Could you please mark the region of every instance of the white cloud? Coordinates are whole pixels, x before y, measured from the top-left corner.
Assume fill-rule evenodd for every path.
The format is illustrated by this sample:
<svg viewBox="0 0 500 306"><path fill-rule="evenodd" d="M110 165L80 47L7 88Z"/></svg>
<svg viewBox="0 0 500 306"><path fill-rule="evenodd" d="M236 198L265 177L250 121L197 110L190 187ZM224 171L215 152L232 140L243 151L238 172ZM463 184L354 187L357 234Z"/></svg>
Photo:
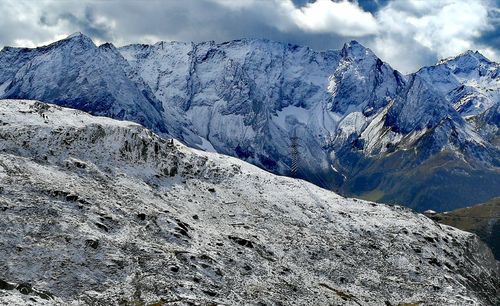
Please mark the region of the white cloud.
<svg viewBox="0 0 500 306"><path fill-rule="evenodd" d="M236 10L247 8L256 5L257 0L211 0L214 2L219 4L220 5L233 9L238 9ZM273 0L269 0L267 1L271 1Z"/></svg>
<svg viewBox="0 0 500 306"><path fill-rule="evenodd" d="M295 8L289 12L293 21L302 29L309 32L332 33L354 37L375 34L378 29L378 25L374 17L369 13L364 11L355 3L346 1L336 2L329 0L317 0L316 2L310 3L301 8Z"/></svg>
<svg viewBox="0 0 500 306"><path fill-rule="evenodd" d="M377 12L375 16L363 10L356 1L338 0L317 0L298 7L290 0L210 0L235 11L245 11L251 8L266 12L267 18L260 20L285 33L303 33L307 35L317 35L328 34L340 36L346 39L358 38L369 47L373 49L377 55L397 69L405 73L413 72L424 65L431 65L439 59L457 55L469 49L481 50L494 61L499 56L493 47L478 45L477 40L484 32L492 29L489 11L494 10L488 0L441 0L437 1L417 0L394 0Z"/></svg>
<svg viewBox="0 0 500 306"><path fill-rule="evenodd" d="M452 0L430 1L407 0L392 2L378 12L376 17L382 31L372 42L375 52L385 60L405 72L411 72L426 64L418 61L410 62L408 58L420 56L415 51L431 53L436 57L443 58L454 56L469 49L485 49L490 57L498 58L493 49L477 45L476 40L481 36L483 32L492 29L488 13L491 7L487 1L481 0L470 1L466 0Z"/></svg>
<svg viewBox="0 0 500 306"><path fill-rule="evenodd" d="M0 44L22 47L35 47L45 45L64 38L70 34L75 32L80 31L92 36L97 43L104 41L94 34L101 30L101 32L113 30L115 25L114 21L109 19L104 15L98 13L90 12L87 6L83 5L77 5L77 2L73 0L64 1L42 0L37 1L5 0L0 7L0 14L4 17L0 19Z"/></svg>
<svg viewBox="0 0 500 306"><path fill-rule="evenodd" d="M480 52L480 53L489 59L498 62L500 62L500 56L499 52L490 47L482 47L477 50Z"/></svg>
<svg viewBox="0 0 500 306"><path fill-rule="evenodd" d="M67 37L73 33L61 33L63 34L58 34L54 35L49 39L44 41L25 39L15 39L13 45L15 47L24 47L33 48L41 46L47 45L56 41L63 39Z"/></svg>
<svg viewBox="0 0 500 306"><path fill-rule="evenodd" d="M376 33L378 28L377 22L371 13L363 11L357 3L347 1L347 0L334 1L330 0L319 0L309 3L302 7L296 7L291 0L211 0L216 3L233 10L241 10L251 8L259 7L263 10L272 12L272 17L266 21L283 31L295 31L298 29L310 33L330 33L353 37L357 37L364 36Z"/></svg>

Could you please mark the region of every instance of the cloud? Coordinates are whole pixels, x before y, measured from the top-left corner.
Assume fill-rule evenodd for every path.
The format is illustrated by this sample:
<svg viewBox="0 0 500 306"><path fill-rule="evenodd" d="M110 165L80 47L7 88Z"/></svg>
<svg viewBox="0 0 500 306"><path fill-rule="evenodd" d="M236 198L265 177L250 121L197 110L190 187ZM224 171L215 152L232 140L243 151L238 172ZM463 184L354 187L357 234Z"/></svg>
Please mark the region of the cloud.
<svg viewBox="0 0 500 306"><path fill-rule="evenodd" d="M490 15L491 7L488 1L451 0L431 1L405 0L407 1L393 1L376 13L377 20L383 30L373 41L373 47L376 53L384 59L406 72L414 71L428 62L430 58L444 58L456 55L470 49L478 49L483 50L494 59L498 59L498 51L477 42L483 33L494 29ZM407 59L414 59L413 63Z"/></svg>
<svg viewBox="0 0 500 306"><path fill-rule="evenodd" d="M62 12L58 14L53 11L43 11L38 21L43 25L50 27L58 26L59 23L63 23L63 26L67 28L77 29L81 32L100 40L108 40L112 39L112 32L115 26L115 23L104 16L96 14L95 9L88 6L84 8L82 13L77 15L71 12Z"/></svg>
<svg viewBox="0 0 500 306"><path fill-rule="evenodd" d="M341 35L352 36L364 36L377 33L378 25L372 14L364 11L356 4L348 1L334 2L330 0L318 0L315 2L306 4L304 7L291 9L290 15L293 21L302 29L308 32L336 33Z"/></svg>
<svg viewBox="0 0 500 306"><path fill-rule="evenodd" d="M337 1L327 0L317 0L313 2L292 0L242 0L238 1L230 0L211 0L216 3L233 10L250 10L259 6L261 12L272 12L272 18L264 19L270 26L274 26L283 31L295 31L299 30L311 33L323 33L336 34L353 37L358 37L377 33L378 26L376 20L370 12L366 12L361 9L357 3L344 0Z"/></svg>
<svg viewBox="0 0 500 306"><path fill-rule="evenodd" d="M241 9L248 8L254 6L258 4L258 0L241 0L237 1L231 0L211 0L214 2L222 6L228 7L232 9ZM271 1L273 0L268 0Z"/></svg>
<svg viewBox="0 0 500 306"><path fill-rule="evenodd" d="M97 1L93 0L3 0L0 9L0 45L37 46L59 39L78 30L90 36L99 44L108 40L119 46L130 43L151 43L157 40L200 41L214 40L219 42L242 38L263 38L307 46L316 49L340 49L344 42L355 39L374 50L382 59L403 72L411 72L424 65L434 64L439 58L455 55L469 49L478 49L492 59L499 60L500 30L499 0L445 0L435 1L413 0L213 0L150 0L146 1L126 0Z"/></svg>
<svg viewBox="0 0 500 306"><path fill-rule="evenodd" d="M78 5L76 1L59 1L41 0L36 2L28 1L23 1L5 0L0 7L0 13L3 17L0 21L0 43L3 45L9 45L27 47L31 47L43 45L65 37L73 32L80 31L92 36L97 42L100 42L113 39L114 22L103 15L98 13L90 5Z"/></svg>

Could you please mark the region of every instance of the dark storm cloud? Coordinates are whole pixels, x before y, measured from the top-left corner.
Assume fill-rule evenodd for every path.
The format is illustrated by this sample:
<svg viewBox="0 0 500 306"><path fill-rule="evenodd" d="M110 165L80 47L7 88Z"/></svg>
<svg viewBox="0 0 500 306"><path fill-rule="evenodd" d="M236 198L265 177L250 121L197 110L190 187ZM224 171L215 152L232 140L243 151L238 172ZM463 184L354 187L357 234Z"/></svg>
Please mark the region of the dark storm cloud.
<svg viewBox="0 0 500 306"><path fill-rule="evenodd" d="M490 45L494 47L498 50L500 47L500 0L496 0L494 3L498 9L496 10L491 10L489 13L489 18L491 21L491 29L483 32L480 37L476 40L477 43L482 44Z"/></svg>
<svg viewBox="0 0 500 306"><path fill-rule="evenodd" d="M49 26L55 26L58 22L65 21L69 23L72 27L77 28L82 32L90 36L103 40L109 40L112 38L111 31L111 27L104 22L99 22L96 18L94 9L89 6L85 7L83 15L81 17L77 16L70 12L63 12L56 16L50 18L48 12L43 12L39 20L42 25Z"/></svg>
<svg viewBox="0 0 500 306"><path fill-rule="evenodd" d="M184 0L154 0L144 1L126 0L88 1L67 0L63 1L47 0L33 1L5 0L0 7L0 45L32 46L47 43L76 31L80 31L91 37L98 43L110 41L118 45L138 42L149 43L162 40L193 41L197 42L211 40L219 42L242 38L261 38L308 46L315 49L338 49L347 41L355 39L371 48L384 60L404 72L410 72L423 65L432 64L440 58L453 55L471 48L480 50L488 56L498 60L499 50L499 0L453 0L431 1L403 0ZM465 11L470 15L460 15Z"/></svg>

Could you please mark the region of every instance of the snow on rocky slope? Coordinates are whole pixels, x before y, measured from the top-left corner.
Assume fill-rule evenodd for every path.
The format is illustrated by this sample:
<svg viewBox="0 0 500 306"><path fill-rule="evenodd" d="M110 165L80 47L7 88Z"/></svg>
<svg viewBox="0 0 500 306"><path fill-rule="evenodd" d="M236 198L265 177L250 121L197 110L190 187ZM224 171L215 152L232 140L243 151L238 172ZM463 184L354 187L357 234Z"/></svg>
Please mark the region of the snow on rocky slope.
<svg viewBox="0 0 500 306"><path fill-rule="evenodd" d="M189 149L176 141L172 144L135 123L90 116L83 112L33 101L19 100L0 100L0 216L0 304L13 305L299 305L494 305L499 302L499 269L491 253L474 235L435 222L406 208L346 198L301 180L273 175L240 160L222 155Z"/></svg>
<svg viewBox="0 0 500 306"><path fill-rule="evenodd" d="M497 104L500 98L500 64L491 61L478 52L468 51L460 55L440 61L437 65L423 68L416 73L427 79L430 83L434 84L434 88L443 93L454 107L458 111L464 116L474 116L482 113L494 105Z"/></svg>
<svg viewBox="0 0 500 306"><path fill-rule="evenodd" d="M0 53L0 87L4 92L0 97L37 99L84 110L94 114L135 121L163 135L169 134L189 146L234 156L278 174L289 174L291 137L298 136L300 159L299 176L317 184L347 194L388 203L401 203L422 211L429 208L440 211L464 206L497 196L500 189L500 135L498 130L500 103L498 92L498 64L489 61L477 53L469 52L407 76L402 75L383 62L369 49L354 41L348 43L340 50L315 51L310 48L258 39L245 39L222 43L206 42L198 43L162 42L152 45L133 45L117 48L109 44L96 47L88 37L78 34L48 46L34 49L4 48Z"/></svg>
<svg viewBox="0 0 500 306"><path fill-rule="evenodd" d="M499 128L500 124L500 64L490 61L478 52L468 51L460 55L440 61L437 65L429 67L425 67L420 70L416 74L421 76L434 86L465 119L472 123L483 137L497 143L500 136Z"/></svg>

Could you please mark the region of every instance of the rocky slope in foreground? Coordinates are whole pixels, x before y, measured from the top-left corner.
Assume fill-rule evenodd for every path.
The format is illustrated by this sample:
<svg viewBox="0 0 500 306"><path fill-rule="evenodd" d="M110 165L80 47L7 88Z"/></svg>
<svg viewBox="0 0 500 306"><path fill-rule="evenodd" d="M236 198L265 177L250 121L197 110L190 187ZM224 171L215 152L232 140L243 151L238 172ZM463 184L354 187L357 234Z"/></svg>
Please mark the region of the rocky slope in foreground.
<svg viewBox="0 0 500 306"><path fill-rule="evenodd" d="M499 282L498 265L491 253L474 235L437 223L408 209L344 198L303 181L273 175L234 158L192 150L176 142L172 145L137 124L90 116L82 112L31 101L1 100L0 105L0 229L0 304L11 305L41 304L142 305L396 305L407 303L421 305L494 305L499 302Z"/></svg>

